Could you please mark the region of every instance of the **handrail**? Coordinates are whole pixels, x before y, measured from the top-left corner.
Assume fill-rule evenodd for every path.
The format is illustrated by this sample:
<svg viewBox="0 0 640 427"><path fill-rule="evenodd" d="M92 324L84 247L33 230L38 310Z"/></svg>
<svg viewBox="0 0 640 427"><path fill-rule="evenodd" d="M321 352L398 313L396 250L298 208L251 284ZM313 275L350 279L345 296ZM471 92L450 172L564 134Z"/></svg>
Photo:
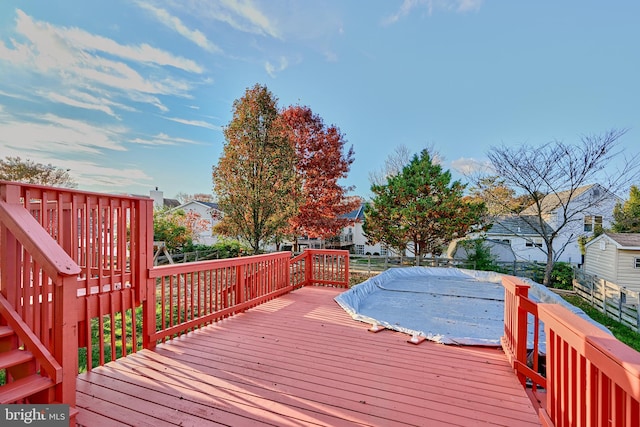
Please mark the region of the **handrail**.
<svg viewBox="0 0 640 427"><path fill-rule="evenodd" d="M32 256L36 261L42 265L49 277L53 278L59 275L64 275L68 276L77 275L81 272L80 268L58 244L40 225L30 213L20 205L12 204L0 200L0 220L11 232Z"/></svg>
<svg viewBox="0 0 640 427"><path fill-rule="evenodd" d="M553 304L538 304L540 316L544 324L547 337L547 355L548 385L546 411L553 425L609 425L634 427L640 425L640 354L604 331L561 306Z"/></svg>
<svg viewBox="0 0 640 427"><path fill-rule="evenodd" d="M5 318L24 345L32 353L43 370L56 383L55 396L57 401L75 406L75 378L77 371L77 352L76 283L80 268L28 211L22 205L9 203L0 199L0 213L2 258L2 297L0 301L1 310ZM54 288L49 290L49 280ZM48 318L52 314L52 323ZM33 327L40 332L34 332Z"/></svg>
<svg viewBox="0 0 640 427"><path fill-rule="evenodd" d="M512 276L504 276L502 281L505 289L505 334L502 339L503 349L538 413L541 421L546 426L593 425L610 425L634 427L640 425L640 354L593 324L573 313L562 305L536 303L528 297L529 286L520 279ZM537 340L538 321L543 323L546 339L546 346L544 351L546 371L539 373L537 357L540 353ZM527 337L532 323L534 330L533 344ZM544 391L546 396L536 393L537 386ZM533 354L533 361L527 359L527 354Z"/></svg>
<svg viewBox="0 0 640 427"><path fill-rule="evenodd" d="M539 343L539 320L537 304L528 297L529 286L516 277L510 276L503 276L502 283L505 290L505 306L504 310L505 334L501 339L502 346L522 385L526 387L528 382L531 382L531 389L534 395L538 388L546 389L546 378L540 374L539 358L540 354ZM533 342L529 341L530 329L533 334ZM531 316L533 322L528 322ZM537 397L531 397L537 401Z"/></svg>
<svg viewBox="0 0 640 427"><path fill-rule="evenodd" d="M291 291L289 272L290 252L277 252L277 253L229 259L203 261L180 264L157 266L149 270L149 287L147 293L156 297L147 300L144 321L145 347L153 348L156 342L188 331L244 310ZM156 308L160 309L158 326L156 326Z"/></svg>

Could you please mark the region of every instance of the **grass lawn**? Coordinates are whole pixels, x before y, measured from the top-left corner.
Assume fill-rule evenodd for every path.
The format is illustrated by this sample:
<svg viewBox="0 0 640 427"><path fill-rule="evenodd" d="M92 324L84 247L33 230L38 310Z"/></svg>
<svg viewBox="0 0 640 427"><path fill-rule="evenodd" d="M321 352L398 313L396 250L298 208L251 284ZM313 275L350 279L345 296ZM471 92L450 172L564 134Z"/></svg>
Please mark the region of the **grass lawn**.
<svg viewBox="0 0 640 427"><path fill-rule="evenodd" d="M568 295L563 298L575 306L583 310L590 317L603 325L609 329L617 339L640 352L640 334L634 331L628 327L605 315L600 311L578 296L572 295Z"/></svg>

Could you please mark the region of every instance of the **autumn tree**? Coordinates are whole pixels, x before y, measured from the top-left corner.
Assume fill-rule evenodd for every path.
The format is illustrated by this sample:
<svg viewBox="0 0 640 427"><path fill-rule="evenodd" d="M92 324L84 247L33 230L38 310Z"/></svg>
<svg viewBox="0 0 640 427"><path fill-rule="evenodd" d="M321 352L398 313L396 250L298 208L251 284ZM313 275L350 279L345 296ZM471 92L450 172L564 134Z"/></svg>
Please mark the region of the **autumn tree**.
<svg viewBox="0 0 640 427"><path fill-rule="evenodd" d="M163 241L169 251L177 251L192 244L193 240L209 225L207 221L201 218L199 214L195 212L186 212L181 209L174 210L158 209L154 211L153 219L154 233L154 240L159 241Z"/></svg>
<svg viewBox="0 0 640 427"><path fill-rule="evenodd" d="M623 233L640 233L640 189L636 186L632 184L629 194L629 198L624 203L620 203L615 206L613 213L614 221L610 229L614 232Z"/></svg>
<svg viewBox="0 0 640 427"><path fill-rule="evenodd" d="M441 165L434 163L428 150L423 150L419 156L415 155L399 174L389 177L385 185L372 185L371 190L374 194L372 202L366 207L364 229L369 240L375 243L381 242L395 248L406 246L415 254L417 265L424 254L440 255L446 244L454 238L461 237L482 226L485 211L484 204L464 200L464 191L466 186L459 181L452 181L450 172L442 170Z"/></svg>
<svg viewBox="0 0 640 427"><path fill-rule="evenodd" d="M346 141L337 126L326 126L321 117L313 113L309 107L301 106L291 106L281 112L281 118L285 135L295 147L296 159L295 167L298 187L291 198L295 205L295 210L289 221L289 232L294 236L305 235L314 238L326 239L339 233L342 228L348 225L348 220L343 215L352 211L360 205L360 199L350 198L345 194L351 189L340 185L339 180L347 177L354 154L352 147L344 152Z"/></svg>
<svg viewBox="0 0 640 427"><path fill-rule="evenodd" d="M255 254L259 252L261 244L276 235L277 231L285 227L291 214L291 196L295 194L296 184L295 164L296 159L294 146L285 135L279 115L276 98L266 87L257 84L245 91L245 95L233 103L233 119L224 130L225 141L222 155L217 165L213 167L213 183L219 206L224 216L214 229L221 234L240 238L248 242Z"/></svg>
<svg viewBox="0 0 640 427"><path fill-rule="evenodd" d="M499 216L519 213L531 204L529 197L525 195L517 196L515 190L507 186L504 181L498 176L483 176L473 186L469 188L469 199L478 202L484 202L489 216Z"/></svg>
<svg viewBox="0 0 640 427"><path fill-rule="evenodd" d="M550 282L554 265L570 241L578 236L570 235L566 243L557 248L553 245L562 230L571 230L572 226L578 225L585 215L596 207L612 194L617 194L637 178L640 164L637 157L623 161L617 170L607 173L607 165L622 152L618 148L619 140L627 131L614 129L601 134L587 135L582 137L579 143L573 144L555 141L539 146L522 145L518 146L500 146L492 147L487 154L491 164L490 176L499 176L505 185L528 197L531 205L517 215L539 234L544 243L540 249L546 256L546 264L543 282L547 286ZM598 183L600 187L599 195L579 204L572 202L585 186ZM546 222L552 209L557 213L553 224ZM483 176L470 177L476 185Z"/></svg>
<svg viewBox="0 0 640 427"><path fill-rule="evenodd" d="M67 170L48 164L37 163L28 159L23 160L19 157L12 157L8 156L4 159L0 159L0 180L11 181L50 186L73 188L77 186Z"/></svg>

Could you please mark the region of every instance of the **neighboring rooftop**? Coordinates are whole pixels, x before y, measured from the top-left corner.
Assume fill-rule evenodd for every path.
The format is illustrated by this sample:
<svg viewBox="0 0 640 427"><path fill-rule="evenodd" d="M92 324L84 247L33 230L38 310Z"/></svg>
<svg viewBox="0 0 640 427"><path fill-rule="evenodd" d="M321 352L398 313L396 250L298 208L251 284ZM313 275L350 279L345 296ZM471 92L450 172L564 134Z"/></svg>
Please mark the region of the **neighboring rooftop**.
<svg viewBox="0 0 640 427"><path fill-rule="evenodd" d="M522 215L518 216L502 216L496 217L487 233L488 236L499 235L511 235L515 234L523 236L540 236L539 232L530 225L533 224L538 224L539 218L535 215ZM553 232L552 228L548 224L544 223L546 230L549 234Z"/></svg>
<svg viewBox="0 0 640 427"><path fill-rule="evenodd" d="M620 248L629 249L640 249L640 233L617 233L605 232L604 234L616 243Z"/></svg>

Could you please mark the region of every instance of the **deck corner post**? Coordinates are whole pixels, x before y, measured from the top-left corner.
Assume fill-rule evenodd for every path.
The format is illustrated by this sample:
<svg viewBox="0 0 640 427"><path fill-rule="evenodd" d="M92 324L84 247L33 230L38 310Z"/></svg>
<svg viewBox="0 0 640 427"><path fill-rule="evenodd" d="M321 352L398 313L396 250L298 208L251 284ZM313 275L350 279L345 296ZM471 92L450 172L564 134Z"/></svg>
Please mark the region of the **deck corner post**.
<svg viewBox="0 0 640 427"><path fill-rule="evenodd" d="M345 255L345 283L344 288L347 289L349 288L350 268L349 269L350 257L348 251Z"/></svg>
<svg viewBox="0 0 640 427"><path fill-rule="evenodd" d="M53 354L62 367L62 381L55 388L56 401L76 407L76 379L78 371L78 327L77 323L79 306L77 295L77 276L71 276L59 276L59 281L54 288L54 322L54 340L55 346Z"/></svg>
<svg viewBox="0 0 640 427"><path fill-rule="evenodd" d="M313 284L313 255L311 250L305 250L306 255L305 260L305 277L304 286L309 286Z"/></svg>

